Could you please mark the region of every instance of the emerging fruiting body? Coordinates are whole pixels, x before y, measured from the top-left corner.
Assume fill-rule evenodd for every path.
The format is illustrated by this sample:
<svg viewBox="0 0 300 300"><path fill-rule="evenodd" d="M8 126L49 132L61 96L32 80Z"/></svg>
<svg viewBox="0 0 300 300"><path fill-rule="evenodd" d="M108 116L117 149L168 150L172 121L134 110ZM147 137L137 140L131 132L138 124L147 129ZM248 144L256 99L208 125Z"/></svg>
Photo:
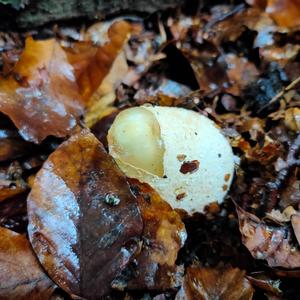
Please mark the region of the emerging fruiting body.
<svg viewBox="0 0 300 300"><path fill-rule="evenodd" d="M234 173L234 158L230 144L212 121L196 112L182 108L142 106L124 110L116 118L109 131L108 136L109 151L119 166L128 177L135 178L150 185L159 192L162 197L174 208L183 209L189 213L201 212L208 203L216 201L222 202L229 188Z"/></svg>

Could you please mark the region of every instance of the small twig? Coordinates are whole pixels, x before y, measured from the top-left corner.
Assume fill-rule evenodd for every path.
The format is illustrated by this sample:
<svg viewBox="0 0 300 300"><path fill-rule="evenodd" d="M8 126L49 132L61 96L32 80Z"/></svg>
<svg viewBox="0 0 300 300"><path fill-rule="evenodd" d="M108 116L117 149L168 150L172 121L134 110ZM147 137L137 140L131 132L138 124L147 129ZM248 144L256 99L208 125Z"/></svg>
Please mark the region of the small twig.
<svg viewBox="0 0 300 300"><path fill-rule="evenodd" d="M282 98L286 92L290 91L292 89L298 84L300 83L300 76L293 81L286 87L277 94L266 104L259 110L260 112L268 106L276 102Z"/></svg>

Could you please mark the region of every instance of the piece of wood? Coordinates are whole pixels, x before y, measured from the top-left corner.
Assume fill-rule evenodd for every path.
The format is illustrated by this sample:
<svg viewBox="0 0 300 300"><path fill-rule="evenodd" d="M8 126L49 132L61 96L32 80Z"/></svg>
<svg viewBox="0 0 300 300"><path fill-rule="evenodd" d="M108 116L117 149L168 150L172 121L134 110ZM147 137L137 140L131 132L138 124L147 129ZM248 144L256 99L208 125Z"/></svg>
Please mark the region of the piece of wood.
<svg viewBox="0 0 300 300"><path fill-rule="evenodd" d="M75 18L100 19L104 18L104 16L115 14L122 12L135 13L152 13L158 10L163 10L176 7L182 4L183 0L107 0L31 0L0 0L0 3L6 3L6 5L0 5L0 12L1 22L0 27L8 29L9 26L20 28L25 28L36 27L51 22L74 19Z"/></svg>

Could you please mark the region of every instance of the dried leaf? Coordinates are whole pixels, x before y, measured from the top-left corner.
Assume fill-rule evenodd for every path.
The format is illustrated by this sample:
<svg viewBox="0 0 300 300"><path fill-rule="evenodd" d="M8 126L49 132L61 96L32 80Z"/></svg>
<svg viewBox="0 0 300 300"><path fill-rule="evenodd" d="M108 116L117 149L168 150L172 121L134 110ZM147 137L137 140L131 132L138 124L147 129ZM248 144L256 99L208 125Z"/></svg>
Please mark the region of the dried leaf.
<svg viewBox="0 0 300 300"><path fill-rule="evenodd" d="M187 269L183 285L177 294L175 300L208 300L212 299L227 300L229 299L234 300L248 300L252 299L254 291L250 283L245 277L245 271L240 270L237 268L228 267L218 268L212 268L200 267L193 265Z"/></svg>
<svg viewBox="0 0 300 300"><path fill-rule="evenodd" d="M89 101L90 104L84 120L87 127L91 128L95 124L104 117L118 110L113 105L116 98L115 89L117 85L121 82L128 70L128 66L123 52L121 52L115 59L113 63L109 72L93 95L92 96Z"/></svg>
<svg viewBox="0 0 300 300"><path fill-rule="evenodd" d="M136 243L142 231L142 222L136 201L132 195L125 178L99 142L88 130L84 130L59 146L56 151L51 154L37 175L36 179L28 198L28 207L29 225L28 230L31 243L40 261L51 277L60 287L70 294L86 298L95 299L106 294L110 291L110 283L127 265L136 249Z"/></svg>
<svg viewBox="0 0 300 300"><path fill-rule="evenodd" d="M57 42L53 39L41 41L34 41L30 36L26 41L25 49L14 69L12 74L7 78L0 78L0 111L9 116L16 126L24 139L38 143L50 135L60 137L64 137L72 132L79 116L82 112L80 101L80 97L78 93L72 66L67 61L66 55Z"/></svg>
<svg viewBox="0 0 300 300"><path fill-rule="evenodd" d="M253 273L248 276L247 277L248 280L255 286L265 291L274 295L280 296L282 293L281 289L280 291L280 287L281 281L279 280L274 280L272 279L264 273L263 272L259 272L257 273Z"/></svg>
<svg viewBox="0 0 300 300"><path fill-rule="evenodd" d="M147 289L164 290L180 286L183 273L183 269L175 264L178 252L183 245L186 239L186 233L184 224L181 220L179 215L171 208L169 204L162 199L149 185L140 183L136 180L130 180L134 190L138 196L138 203L144 223L143 236L143 245L140 253L136 258L136 275L134 279L129 280L127 287L130 289Z"/></svg>
<svg viewBox="0 0 300 300"><path fill-rule="evenodd" d="M294 107L287 109L285 112L285 121L284 119L285 124L289 129L294 131L296 132L300 132L300 108L296 107Z"/></svg>
<svg viewBox="0 0 300 300"><path fill-rule="evenodd" d="M299 26L300 24L300 1L298 0L269 0L267 1L266 12L268 13L274 18L278 25L282 26L291 27Z"/></svg>
<svg viewBox="0 0 300 300"><path fill-rule="evenodd" d="M230 88L226 89L227 92L236 95L240 95L241 91L250 83L257 79L259 73L257 69L254 64L250 62L244 57L239 57L231 53L224 56L225 61L227 65L227 75L229 79L231 84Z"/></svg>
<svg viewBox="0 0 300 300"><path fill-rule="evenodd" d="M300 214L298 213L296 214L295 214L291 217L291 221L294 232L296 237L300 247Z"/></svg>
<svg viewBox="0 0 300 300"><path fill-rule="evenodd" d="M291 231L289 227L285 226L278 227L267 225L254 215L247 212L238 207L237 210L239 221L240 231L242 235L242 240L244 244L248 249L254 258L259 259L265 259L268 263L269 266L274 267L295 268L300 267L300 250L291 245Z"/></svg>
<svg viewBox="0 0 300 300"><path fill-rule="evenodd" d="M27 233L28 220L27 217L27 206L26 201L27 195L23 194L0 202L0 226L20 233Z"/></svg>
<svg viewBox="0 0 300 300"><path fill-rule="evenodd" d="M68 58L70 62L74 67L77 80L82 97L88 102L90 98L97 89L109 72L116 58L123 49L124 45L128 40L131 33L135 28L124 20L115 22L108 28L106 42L104 45L94 45L92 41L79 42L73 45L73 47L67 49L68 53ZM103 36L103 32L98 33L94 33Z"/></svg>
<svg viewBox="0 0 300 300"><path fill-rule="evenodd" d="M22 300L46 300L50 298L56 286L48 277L40 265L34 254L26 237L10 230L0 227L0 300L11 300L15 299Z"/></svg>
<svg viewBox="0 0 300 300"><path fill-rule="evenodd" d="M27 185L24 181L21 176L22 174L22 170L20 166L17 162L12 162L9 166L1 168L0 169L0 202L3 200L7 199L24 192L28 189Z"/></svg>

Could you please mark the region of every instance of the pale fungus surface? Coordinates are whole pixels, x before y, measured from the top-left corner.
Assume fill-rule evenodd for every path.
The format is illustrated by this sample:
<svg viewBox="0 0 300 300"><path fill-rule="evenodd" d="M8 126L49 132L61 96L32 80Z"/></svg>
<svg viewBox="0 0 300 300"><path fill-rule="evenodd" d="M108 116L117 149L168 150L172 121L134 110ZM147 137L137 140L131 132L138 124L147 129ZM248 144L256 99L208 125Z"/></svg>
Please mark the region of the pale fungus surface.
<svg viewBox="0 0 300 300"><path fill-rule="evenodd" d="M206 117L194 111L175 107L141 106L124 110L117 116L110 129L108 135L109 152L123 172L130 178L135 178L150 185L174 208L183 209L188 213L203 212L205 206L212 202L222 202L230 186L234 171L234 156L230 145L215 123Z"/></svg>

